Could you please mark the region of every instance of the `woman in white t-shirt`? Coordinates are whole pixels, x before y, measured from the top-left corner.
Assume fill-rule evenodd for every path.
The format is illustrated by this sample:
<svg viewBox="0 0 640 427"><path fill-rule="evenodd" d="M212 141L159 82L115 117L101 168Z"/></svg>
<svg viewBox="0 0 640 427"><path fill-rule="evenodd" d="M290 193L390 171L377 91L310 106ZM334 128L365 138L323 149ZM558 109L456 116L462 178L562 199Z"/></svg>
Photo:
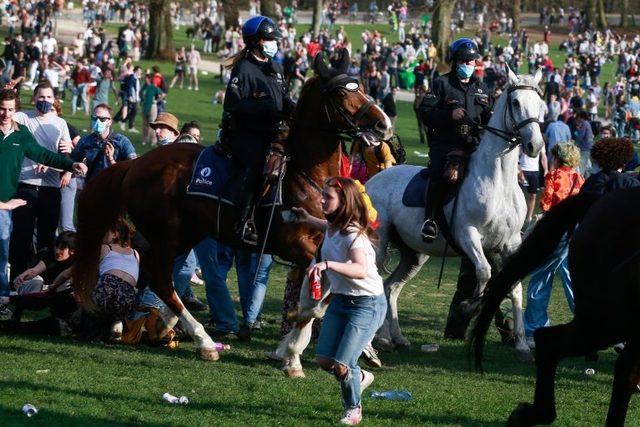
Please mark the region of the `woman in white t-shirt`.
<svg viewBox="0 0 640 427"><path fill-rule="evenodd" d="M362 418L361 392L373 382L374 375L359 368L357 361L364 348L372 339L384 320L387 308L382 279L375 264L375 251L372 244L375 234L369 224L367 207L359 188L351 178L335 177L326 182L322 192L322 210L326 220L311 216L304 208L293 208L300 221L326 230L321 250L321 260L310 267L307 273L310 281L319 280L323 273L329 282L332 297L323 321L316 352L317 363L323 369L335 375L341 385L344 416L339 422L349 425L358 424Z"/></svg>

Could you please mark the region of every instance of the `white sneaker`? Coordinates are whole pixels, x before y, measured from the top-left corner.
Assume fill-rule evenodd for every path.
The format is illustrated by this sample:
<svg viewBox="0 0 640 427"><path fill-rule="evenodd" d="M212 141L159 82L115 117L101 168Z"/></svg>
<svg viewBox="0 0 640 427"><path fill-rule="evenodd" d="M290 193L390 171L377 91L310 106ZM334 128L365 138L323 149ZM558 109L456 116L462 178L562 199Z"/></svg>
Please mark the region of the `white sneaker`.
<svg viewBox="0 0 640 427"><path fill-rule="evenodd" d="M362 374L361 385L360 384L361 389L361 393L362 392L372 384L375 378L375 376L370 372L365 370L361 370Z"/></svg>
<svg viewBox="0 0 640 427"><path fill-rule="evenodd" d="M526 342L528 346L531 350L534 350L536 346L535 347L535 342L533 337L531 336L527 336L526 338Z"/></svg>
<svg viewBox="0 0 640 427"><path fill-rule="evenodd" d="M123 122L119 122L119 126L121 131L125 131L125 123Z"/></svg>
<svg viewBox="0 0 640 427"><path fill-rule="evenodd" d="M188 90L192 90L192 87L190 86L188 86Z"/></svg>
<svg viewBox="0 0 640 427"><path fill-rule="evenodd" d="M378 358L378 353L370 342L368 345L364 347L363 351L361 356L364 358L365 363L371 367L378 368L382 368L382 363L379 357Z"/></svg>
<svg viewBox="0 0 640 427"><path fill-rule="evenodd" d="M190 282L191 284L196 285L204 285L204 281L197 276L195 272L191 277Z"/></svg>
<svg viewBox="0 0 640 427"><path fill-rule="evenodd" d="M361 406L354 408L345 410L344 416L340 421L341 424L348 425L355 425L359 424L362 420L362 407Z"/></svg>
<svg viewBox="0 0 640 427"><path fill-rule="evenodd" d="M129 132L137 134L138 133L140 132L136 129L134 128L130 128L132 129L129 129Z"/></svg>

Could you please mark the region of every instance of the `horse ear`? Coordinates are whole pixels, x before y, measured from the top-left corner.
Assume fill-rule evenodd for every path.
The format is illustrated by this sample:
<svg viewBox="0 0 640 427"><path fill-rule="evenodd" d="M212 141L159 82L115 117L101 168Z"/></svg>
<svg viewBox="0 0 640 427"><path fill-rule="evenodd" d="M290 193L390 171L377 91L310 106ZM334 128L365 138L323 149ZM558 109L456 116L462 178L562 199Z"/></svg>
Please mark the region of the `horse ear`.
<svg viewBox="0 0 640 427"><path fill-rule="evenodd" d="M540 82L542 78L542 69L540 68L538 68L534 76L534 81L535 85L539 85Z"/></svg>
<svg viewBox="0 0 640 427"><path fill-rule="evenodd" d="M338 74L346 74L349 68L350 62L350 56L348 51L346 48L342 48L340 53L340 57L338 69Z"/></svg>
<svg viewBox="0 0 640 427"><path fill-rule="evenodd" d="M507 64L506 68L507 67L509 82L511 85L515 85L518 83L518 79L517 75L513 72L509 66Z"/></svg>
<svg viewBox="0 0 640 427"><path fill-rule="evenodd" d="M319 75L322 80L326 80L330 77L331 71L329 67L324 59L324 53L320 52L315 55L314 61L314 71Z"/></svg>

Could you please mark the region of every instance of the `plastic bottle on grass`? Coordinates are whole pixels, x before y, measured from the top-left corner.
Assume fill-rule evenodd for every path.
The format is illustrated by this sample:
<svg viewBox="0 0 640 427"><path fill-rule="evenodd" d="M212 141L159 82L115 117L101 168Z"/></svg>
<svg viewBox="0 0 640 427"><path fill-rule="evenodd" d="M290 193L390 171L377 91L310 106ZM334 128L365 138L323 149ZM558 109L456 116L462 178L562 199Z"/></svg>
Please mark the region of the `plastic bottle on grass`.
<svg viewBox="0 0 640 427"><path fill-rule="evenodd" d="M31 404L26 403L22 408L22 412L28 417L32 417L38 413L38 409L34 406Z"/></svg>
<svg viewBox="0 0 640 427"><path fill-rule="evenodd" d="M392 390L380 392L373 390L368 394L371 398L383 400L402 401L412 401L412 396L411 392L404 390Z"/></svg>

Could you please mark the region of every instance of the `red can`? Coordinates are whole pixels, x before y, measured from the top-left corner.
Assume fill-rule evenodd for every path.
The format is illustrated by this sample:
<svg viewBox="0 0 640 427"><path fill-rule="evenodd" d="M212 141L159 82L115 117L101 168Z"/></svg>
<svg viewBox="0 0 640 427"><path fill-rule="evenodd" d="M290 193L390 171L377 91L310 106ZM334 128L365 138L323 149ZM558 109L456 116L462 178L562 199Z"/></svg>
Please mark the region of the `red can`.
<svg viewBox="0 0 640 427"><path fill-rule="evenodd" d="M310 282L311 298L314 300L320 300L322 296L322 292L320 279L317 277L313 277L315 278L310 279L309 284Z"/></svg>

